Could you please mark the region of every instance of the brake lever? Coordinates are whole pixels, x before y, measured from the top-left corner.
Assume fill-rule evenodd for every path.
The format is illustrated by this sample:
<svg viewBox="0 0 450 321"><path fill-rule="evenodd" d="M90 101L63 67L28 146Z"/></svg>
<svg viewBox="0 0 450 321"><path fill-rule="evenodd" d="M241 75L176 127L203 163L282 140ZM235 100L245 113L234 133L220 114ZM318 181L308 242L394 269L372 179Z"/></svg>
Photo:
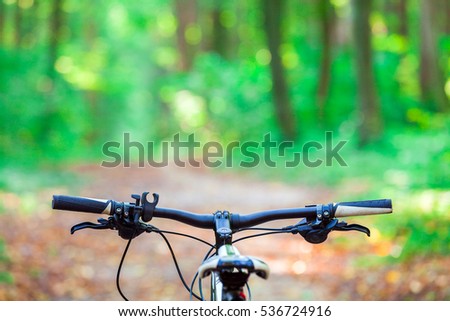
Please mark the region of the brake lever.
<svg viewBox="0 0 450 321"><path fill-rule="evenodd" d="M357 224L348 224L344 221L338 221L338 219L332 219L328 221L309 221L306 219L304 219L297 224L286 228L293 234L299 234L307 241L314 244L318 244L324 242L327 238L329 233L334 230L339 231L358 231L370 236L370 231L367 227Z"/></svg>
<svg viewBox="0 0 450 321"><path fill-rule="evenodd" d="M98 219L99 225L91 222L85 222L74 225L71 229L71 234L73 234L77 231L88 228L93 229L99 230L106 229L117 230L120 237L127 240L134 238L145 232L149 233L153 231L153 226L143 223L138 223L134 222L134 224L129 223L118 220L112 217L107 220L102 218Z"/></svg>
<svg viewBox="0 0 450 321"><path fill-rule="evenodd" d="M367 227L357 224L347 224L346 222L342 221L343 222L339 222L334 229L334 230L343 231L353 231L351 230L358 231L364 233L368 236L370 237L370 231Z"/></svg>
<svg viewBox="0 0 450 321"><path fill-rule="evenodd" d="M77 231L88 228L100 230L101 229L115 229L115 228L111 221L101 218L97 221L101 224L98 224L90 222L83 222L75 225L70 229L71 234L73 234Z"/></svg>

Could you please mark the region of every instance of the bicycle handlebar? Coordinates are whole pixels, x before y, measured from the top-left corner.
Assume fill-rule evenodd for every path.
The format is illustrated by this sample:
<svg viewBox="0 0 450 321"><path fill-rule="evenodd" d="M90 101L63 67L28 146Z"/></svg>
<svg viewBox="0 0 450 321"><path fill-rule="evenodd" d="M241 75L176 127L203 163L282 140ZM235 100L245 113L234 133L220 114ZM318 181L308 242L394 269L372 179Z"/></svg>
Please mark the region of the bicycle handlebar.
<svg viewBox="0 0 450 321"><path fill-rule="evenodd" d="M152 203L147 200L148 191L141 195L133 194L134 203L61 195L53 195L52 209L111 215L107 219L99 218L97 224L90 222L85 222L74 225L71 229L72 234L84 228L117 230L120 237L128 241L121 259L116 280L117 287L123 298L127 300L120 289L119 280L120 271L131 240L145 232L149 233L154 232L160 234L167 244L182 282L187 290L198 299L203 300L203 295L196 295L192 290L195 277L190 288L185 282L180 270L172 248L164 233L170 233L192 238L210 246L206 259L214 248L219 254L224 245L228 245L227 249L235 242L252 237L267 235L277 233L289 233L301 235L308 243L318 244L327 240L328 234L332 231L358 231L370 236L370 231L367 227L357 224L348 224L343 221L339 221L336 217L342 217L375 214L392 213L392 203L390 199L374 200L313 205L297 208L278 209L243 215L237 214L232 214L227 211L217 211L212 214L200 214L174 209L156 207L160 196L154 193ZM154 217L170 219L199 228L213 229L215 233L215 243L211 244L199 238L187 234L161 230L147 223ZM236 280L242 280L241 292L250 273L255 272L253 263L242 265L243 259L239 256L237 260L225 261L218 271L222 282L222 274L227 276L224 280L236 287ZM266 232L243 237L233 241L232 235L243 230L266 222L285 219L303 219L294 225L280 228L255 228L255 230L265 230ZM232 278L230 278L230 267L233 267ZM248 272L240 271L243 266ZM217 262L221 262L220 257ZM234 273L235 268L238 272Z"/></svg>
<svg viewBox="0 0 450 321"><path fill-rule="evenodd" d="M232 214L230 224L233 229L244 228L249 227L276 220L300 218L314 218L318 215L323 213L332 217L342 217L392 213L392 203L390 199L381 199L379 200L372 200L349 202L345 202L323 205L310 205L300 208L291 208L265 211L249 214L242 215L238 214ZM125 205L130 205L130 203L82 197L59 195L53 195L52 209L112 215L123 210ZM193 213L181 210L165 208L154 208L153 213L153 217L165 218L174 220L199 228L203 228L207 229L214 228L214 215Z"/></svg>

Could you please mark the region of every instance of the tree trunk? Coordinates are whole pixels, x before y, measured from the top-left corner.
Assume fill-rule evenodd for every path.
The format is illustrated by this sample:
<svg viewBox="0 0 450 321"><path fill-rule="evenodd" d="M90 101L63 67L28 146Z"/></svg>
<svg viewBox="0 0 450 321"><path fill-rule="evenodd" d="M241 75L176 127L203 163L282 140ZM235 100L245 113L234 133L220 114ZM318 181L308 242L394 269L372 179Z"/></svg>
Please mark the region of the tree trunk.
<svg viewBox="0 0 450 321"><path fill-rule="evenodd" d="M439 65L439 59L437 49L436 33L433 29L433 23L436 17L435 13L433 11L433 3L429 0L421 0L420 11L421 15L420 24L420 83L422 99L426 105L439 112L448 112L450 109L449 102L445 92L445 82L443 73Z"/></svg>
<svg viewBox="0 0 450 321"><path fill-rule="evenodd" d="M61 31L63 24L63 14L62 10L63 0L53 0L49 24L49 48L48 55L49 59L48 72L49 77L53 80L55 80L56 74L54 66L57 59L58 49L58 45L60 41L61 35Z"/></svg>
<svg viewBox="0 0 450 321"><path fill-rule="evenodd" d="M46 102L45 109L41 115L42 119L39 123L43 126L40 129L41 138L45 145L49 141L49 137L53 126L57 117L57 105L55 91L55 86L57 79L57 73L55 69L55 63L57 59L58 47L60 41L62 25L63 24L62 17L63 13L62 10L63 0L54 0L51 4L51 10L49 18L49 39L48 56L47 75L51 81L51 86L46 95Z"/></svg>
<svg viewBox="0 0 450 321"><path fill-rule="evenodd" d="M443 2L443 7L444 9L442 15L443 13L444 25L444 30L446 34L450 34L450 3L446 0L442 0Z"/></svg>
<svg viewBox="0 0 450 321"><path fill-rule="evenodd" d="M88 2L84 8L83 35L84 41L89 51L90 50L95 50L95 42L99 33L97 25L99 23L96 19L96 7L94 2ZM104 118L104 111L101 109L100 100L101 97L98 90L89 89L84 91L84 97L86 102L89 107L90 115L95 121ZM102 130L101 126L93 126L87 130L85 134L86 141L92 142L96 142L99 138L101 134Z"/></svg>
<svg viewBox="0 0 450 321"><path fill-rule="evenodd" d="M407 4L407 0L398 0L397 8L398 18L399 20L398 33L406 38L408 34L408 23Z"/></svg>
<svg viewBox="0 0 450 321"><path fill-rule="evenodd" d="M4 42L4 35L5 21L6 13L5 6L3 2L4 1L0 1L0 46L2 46Z"/></svg>
<svg viewBox="0 0 450 321"><path fill-rule="evenodd" d="M219 5L215 8L214 8L211 15L213 24L212 27L213 31L212 32L212 50L217 53L223 57L226 57L226 50L227 40L226 42L227 33L226 29L223 25L221 21L222 10Z"/></svg>
<svg viewBox="0 0 450 321"><path fill-rule="evenodd" d="M379 9L384 16L389 29L389 33L394 34L398 34L406 37L408 32L408 25L407 2L409 0L392 0L390 1L383 1Z"/></svg>
<svg viewBox="0 0 450 321"><path fill-rule="evenodd" d="M282 9L285 1L283 0L263 0L263 7L265 19L265 23L264 25L269 49L271 56L270 66L271 68L273 89L272 91L275 108L275 113L281 129L284 138L294 140L297 134L295 117L289 97L288 85L286 81L279 51L282 37L281 24Z"/></svg>
<svg viewBox="0 0 450 321"><path fill-rule="evenodd" d="M325 114L325 110L324 110L326 99L328 95L331 71L332 51L332 42L334 19L334 15L333 8L329 2L329 0L320 0L319 7L321 30L322 49L317 96L318 117L321 123L324 121Z"/></svg>
<svg viewBox="0 0 450 321"><path fill-rule="evenodd" d="M356 59L357 81L358 85L359 107L359 145L362 146L378 138L381 134L382 126L379 103L375 87L374 75L372 67L371 32L369 22L372 0L363 1L359 0L352 0L353 14L353 23L354 47Z"/></svg>
<svg viewBox="0 0 450 321"><path fill-rule="evenodd" d="M177 42L178 48L180 55L180 69L184 71L191 69L193 61L195 56L196 46L192 44L187 41L187 34L188 28L192 27L196 22L197 18L196 5L196 0L175 0L175 9L178 19L177 38Z"/></svg>
<svg viewBox="0 0 450 321"><path fill-rule="evenodd" d="M15 47L20 47L22 40L22 10L18 4L17 3L15 7L14 18L14 43Z"/></svg>

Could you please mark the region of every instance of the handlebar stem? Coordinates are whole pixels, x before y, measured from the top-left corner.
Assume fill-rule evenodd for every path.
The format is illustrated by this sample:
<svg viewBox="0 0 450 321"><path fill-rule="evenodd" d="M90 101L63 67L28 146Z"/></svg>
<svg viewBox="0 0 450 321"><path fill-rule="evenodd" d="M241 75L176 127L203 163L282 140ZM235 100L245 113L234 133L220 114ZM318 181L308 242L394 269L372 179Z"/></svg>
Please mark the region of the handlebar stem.
<svg viewBox="0 0 450 321"><path fill-rule="evenodd" d="M231 214L227 211L217 211L214 215L215 225L214 223L214 228L216 239L216 251L222 245L228 244L232 243Z"/></svg>

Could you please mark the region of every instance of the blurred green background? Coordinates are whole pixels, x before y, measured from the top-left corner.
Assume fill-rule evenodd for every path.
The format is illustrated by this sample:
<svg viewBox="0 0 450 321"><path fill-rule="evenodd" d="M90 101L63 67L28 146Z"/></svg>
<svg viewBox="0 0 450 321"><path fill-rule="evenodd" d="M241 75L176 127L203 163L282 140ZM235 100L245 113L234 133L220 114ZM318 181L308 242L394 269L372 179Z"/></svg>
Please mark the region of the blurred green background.
<svg viewBox="0 0 450 321"><path fill-rule="evenodd" d="M334 162L332 166L286 168L281 165L271 169L263 164L255 168L220 168L215 170L289 185L332 190L334 201L384 197L394 199L395 216L370 221L393 250L370 264L406 264L415 259L436 259L448 264L450 217L450 104L450 3L445 0L279 0L222 0L83 1L69 0L0 0L0 210L2 221L0 239L0 286L9 289L19 282L11 252L15 251L14 238L5 236L10 221L22 216L30 218L39 205L41 211L50 211L48 199L42 199L42 192L62 187L71 192L80 192L85 184L74 167L80 164L101 167L103 144L109 141L122 142L124 133L143 144L170 140L176 132L185 135L194 133L201 142L216 141L224 145L230 142L261 141L269 131L277 141L292 140L297 147L309 141L323 142L325 131L332 131L334 139L348 141L340 154L348 165L344 167ZM433 295L434 287L417 294L417 286L412 285L412 298L407 291L394 298L448 299L450 294ZM448 287L448 276L437 280ZM3 298L30 298L18 295ZM343 246L352 247L342 238Z"/></svg>

